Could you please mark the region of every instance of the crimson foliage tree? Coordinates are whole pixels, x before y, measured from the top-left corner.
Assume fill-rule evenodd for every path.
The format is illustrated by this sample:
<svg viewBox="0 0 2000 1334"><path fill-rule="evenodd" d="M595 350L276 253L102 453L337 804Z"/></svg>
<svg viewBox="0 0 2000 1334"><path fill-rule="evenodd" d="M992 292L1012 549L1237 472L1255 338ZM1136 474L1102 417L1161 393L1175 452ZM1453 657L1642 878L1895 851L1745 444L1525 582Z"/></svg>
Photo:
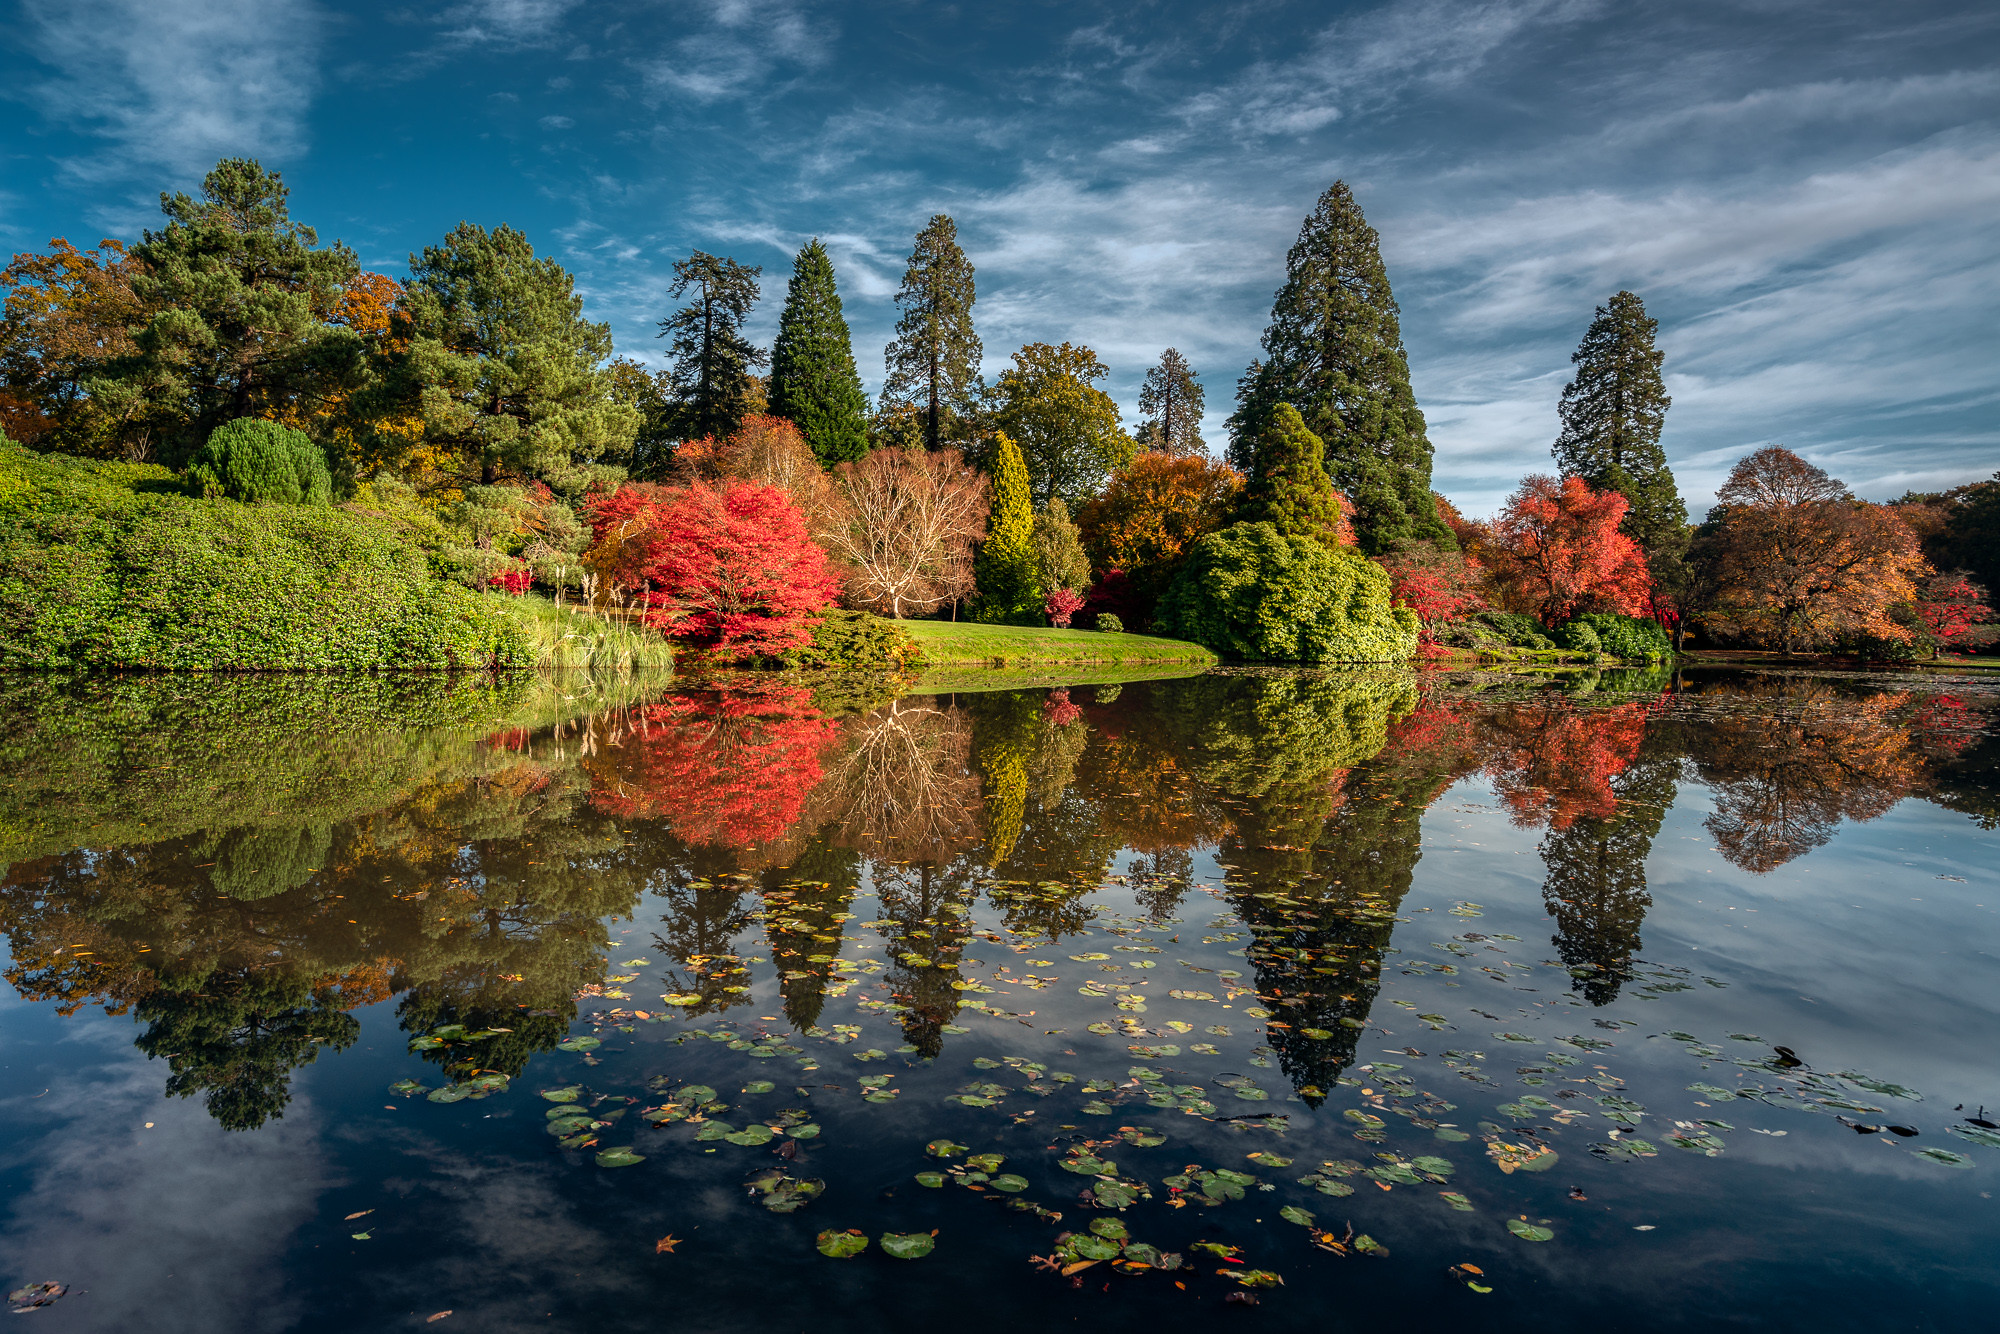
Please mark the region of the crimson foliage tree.
<svg viewBox="0 0 2000 1334"><path fill-rule="evenodd" d="M1629 503L1615 491L1596 491L1580 478L1557 479L1539 475L1526 478L1493 527L1492 576L1513 609L1535 615L1548 627L1558 626L1581 612L1607 612L1641 616L1647 610L1651 581L1644 554L1634 540L1618 530Z"/></svg>
<svg viewBox="0 0 2000 1334"><path fill-rule="evenodd" d="M697 482L685 488L627 485L596 503L591 514L598 545L590 555L600 574L640 596L648 624L667 634L732 657L771 657L809 643L811 615L830 605L837 590L824 551L810 540L804 517L785 491L764 483L729 481L719 485Z"/></svg>

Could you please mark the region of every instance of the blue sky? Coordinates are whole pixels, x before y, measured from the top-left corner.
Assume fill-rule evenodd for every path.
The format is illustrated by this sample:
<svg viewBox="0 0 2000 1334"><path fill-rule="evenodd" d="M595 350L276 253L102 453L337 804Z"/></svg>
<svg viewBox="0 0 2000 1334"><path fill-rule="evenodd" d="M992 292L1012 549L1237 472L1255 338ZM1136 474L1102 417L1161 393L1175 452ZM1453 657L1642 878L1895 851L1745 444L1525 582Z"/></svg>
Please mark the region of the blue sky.
<svg viewBox="0 0 2000 1334"><path fill-rule="evenodd" d="M1875 499L1989 476L2000 464L2000 9L1987 2L1391 0L1387 3L794 3L789 0L503 0L386 4L298 0L0 0L0 248L138 235L163 188L192 188L218 155L253 154L287 175L296 214L390 274L461 219L516 225L575 271L593 317L611 321L621 352L655 362L671 262L695 246L766 266L755 332L769 339L792 251L818 234L834 253L865 382L879 387L896 283L913 234L933 211L953 213L980 280L976 317L992 374L1022 342L1077 340L1098 349L1130 421L1145 366L1168 344L1187 353L1207 384L1213 448L1301 220L1329 181L1347 178L1382 237L1443 488L1472 513L1491 513L1525 471L1546 470L1569 356L1598 302L1630 286L1660 320L1669 382L1668 455L1697 514L1736 457L1764 443L1788 443Z"/></svg>

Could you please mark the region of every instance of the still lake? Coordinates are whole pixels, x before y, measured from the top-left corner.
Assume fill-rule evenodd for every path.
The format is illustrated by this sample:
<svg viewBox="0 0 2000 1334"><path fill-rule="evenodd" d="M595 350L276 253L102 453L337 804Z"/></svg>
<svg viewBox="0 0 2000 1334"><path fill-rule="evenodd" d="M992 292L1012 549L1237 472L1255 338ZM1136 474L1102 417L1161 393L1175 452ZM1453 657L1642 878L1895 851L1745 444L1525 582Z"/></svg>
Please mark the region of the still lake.
<svg viewBox="0 0 2000 1334"><path fill-rule="evenodd" d="M901 694L872 683L324 678L0 680L0 1043L0 1273L11 1291L67 1285L32 1317L43 1331L801 1331L1180 1327L1211 1318L1279 1328L1977 1330L2000 1300L2000 680L1691 669L1535 676L1252 671L1009 690L969 676Z"/></svg>

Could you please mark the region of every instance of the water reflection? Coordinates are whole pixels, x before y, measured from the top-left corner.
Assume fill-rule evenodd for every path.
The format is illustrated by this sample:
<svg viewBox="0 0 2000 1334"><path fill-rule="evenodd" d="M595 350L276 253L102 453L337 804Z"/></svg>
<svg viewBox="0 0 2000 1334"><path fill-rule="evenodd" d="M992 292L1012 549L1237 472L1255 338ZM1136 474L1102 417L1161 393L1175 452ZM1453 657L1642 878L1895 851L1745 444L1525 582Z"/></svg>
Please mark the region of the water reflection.
<svg viewBox="0 0 2000 1334"><path fill-rule="evenodd" d="M1631 675L1547 685L1516 680L1241 672L1120 686L835 700L778 678L664 692L641 683L134 681L0 692L11 746L0 806L0 923L14 951L6 979L28 1000L134 1015L140 1050L166 1063L168 1093L200 1097L220 1124L246 1130L284 1113L294 1070L357 1039L356 1007L396 997L398 1022L412 1036L459 1024L469 1037L423 1050L450 1081L516 1075L567 1035L581 1000L610 999L645 1019L655 978L688 1014L721 1015L750 1003L754 950L766 950L791 1027L817 1031L829 999L867 982L918 1055L935 1056L980 987L967 984L975 905L985 895L1024 952L1089 929L1092 894L1115 874L1154 923L1174 927L1208 858L1222 868L1250 971L1181 984L1220 998L1253 1000L1266 1051L1313 1106L1351 1066L1375 1005L1395 923L1425 847L1424 813L1460 779L1483 779L1518 826L1538 830L1553 944L1584 1001L1607 1005L1633 977L1649 906L1646 865L1666 814L1688 782L1709 790L1716 847L1743 870L1765 873L1823 845L1836 827L1924 795L1991 821L1991 789L1965 776L1983 721L1962 699L1832 680ZM1090 994L1117 997L1118 1025L1136 1041L1163 1036L1147 1024L1146 988L1167 974L1106 968ZM609 958L608 921L644 918L659 957ZM883 942L883 964L858 960L862 932ZM862 923L854 906L872 888L881 916Z"/></svg>

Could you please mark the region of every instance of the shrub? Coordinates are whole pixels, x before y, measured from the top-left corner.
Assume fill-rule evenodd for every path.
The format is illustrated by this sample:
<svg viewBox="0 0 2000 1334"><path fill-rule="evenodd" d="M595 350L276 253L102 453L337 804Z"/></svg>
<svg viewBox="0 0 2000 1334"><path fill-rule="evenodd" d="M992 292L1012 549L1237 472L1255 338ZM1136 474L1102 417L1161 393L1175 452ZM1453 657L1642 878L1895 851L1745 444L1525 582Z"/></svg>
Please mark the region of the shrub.
<svg viewBox="0 0 2000 1334"><path fill-rule="evenodd" d="M793 668L837 670L901 670L920 661L922 652L898 622L857 610L829 609L821 613L811 627L811 642L785 655L783 662Z"/></svg>
<svg viewBox="0 0 2000 1334"><path fill-rule="evenodd" d="M1564 624L1555 631L1555 639L1559 646L1572 652L1589 654L1595 656L1603 651L1603 645L1595 628L1584 619L1579 617Z"/></svg>
<svg viewBox="0 0 2000 1334"><path fill-rule="evenodd" d="M1513 647L1547 650L1557 647L1536 620L1524 614L1498 611L1486 611L1474 616L1468 624L1489 629L1500 636L1506 645Z"/></svg>
<svg viewBox="0 0 2000 1334"><path fill-rule="evenodd" d="M206 498L297 505L325 505L331 500L331 478L323 451L303 433L270 421L245 417L218 427L190 460L186 474L195 493Z"/></svg>
<svg viewBox="0 0 2000 1334"><path fill-rule="evenodd" d="M1049 617L1052 625L1057 628L1069 628L1074 613L1084 604L1084 596L1075 590L1067 588L1057 588L1048 594L1044 603L1044 611Z"/></svg>
<svg viewBox="0 0 2000 1334"><path fill-rule="evenodd" d="M1197 642L1220 653L1243 658L1294 661L1404 661L1416 650L1418 622L1414 612L1392 606L1390 581L1386 573L1350 548L1331 549L1307 538L1282 536L1270 523L1235 524L1198 542L1159 607L1163 633Z"/></svg>
<svg viewBox="0 0 2000 1334"><path fill-rule="evenodd" d="M1672 647L1665 629L1654 620L1611 613L1588 613L1574 619L1570 624L1586 626L1593 631L1600 647L1599 651L1618 659L1642 661L1671 655Z"/></svg>
<svg viewBox="0 0 2000 1334"><path fill-rule="evenodd" d="M501 608L502 601L434 578L423 551L389 522L335 507L255 506L185 496L167 469L45 456L0 442L0 667L11 669L360 670L387 668L478 668L525 665L523 640Z"/></svg>
<svg viewBox="0 0 2000 1334"><path fill-rule="evenodd" d="M1095 627L1099 632L1108 633L1124 633L1124 626L1121 620L1117 615L1110 613L1101 613L1095 617Z"/></svg>

